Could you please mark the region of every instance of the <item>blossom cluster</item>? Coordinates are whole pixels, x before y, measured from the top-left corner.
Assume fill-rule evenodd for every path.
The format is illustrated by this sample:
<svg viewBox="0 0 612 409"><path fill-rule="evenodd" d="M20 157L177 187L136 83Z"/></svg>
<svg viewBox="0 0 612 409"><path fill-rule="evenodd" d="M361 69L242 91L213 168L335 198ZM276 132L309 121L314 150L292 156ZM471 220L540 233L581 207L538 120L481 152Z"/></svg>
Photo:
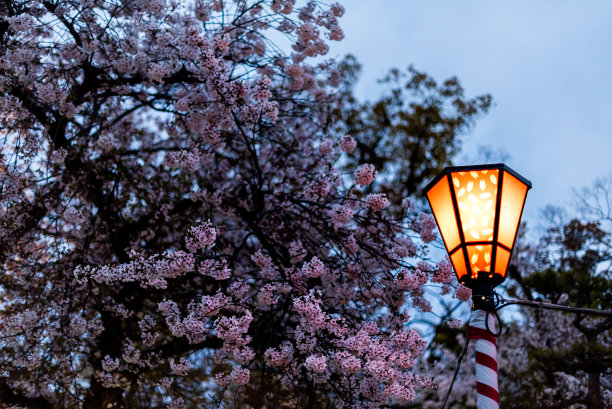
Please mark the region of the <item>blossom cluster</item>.
<svg viewBox="0 0 612 409"><path fill-rule="evenodd" d="M394 331L387 339L380 336L378 327L375 322L367 322L360 329L350 328L345 322L332 318L321 309L321 301L311 292L294 302L294 306L301 317L300 324L296 330L302 342L298 347L301 352L307 354L304 366L312 375L315 382L325 382L333 372L349 377L359 375L361 392L366 392L371 400L383 402L389 400L410 401L415 397L415 384L427 382L409 372L420 355L424 352L426 343L414 330L407 331L401 330ZM332 338L326 338L342 345L345 349L329 355L317 351L317 340L325 333L332 334ZM270 361L280 364L293 353L293 349L285 347L279 352L270 349L266 353Z"/></svg>
<svg viewBox="0 0 612 409"><path fill-rule="evenodd" d="M198 226L190 227L188 235L186 239L186 245L189 251L194 252L200 249L206 249L211 247L214 243L217 235L217 231L210 221L208 221Z"/></svg>
<svg viewBox="0 0 612 409"><path fill-rule="evenodd" d="M348 224L352 218L354 213L352 207L347 204L339 205L335 206L332 210L332 219L335 226L342 226Z"/></svg>
<svg viewBox="0 0 612 409"><path fill-rule="evenodd" d="M377 194L369 194L366 198L366 202L369 208L374 212L378 212L386 208L391 204L384 193L379 193Z"/></svg>
<svg viewBox="0 0 612 409"><path fill-rule="evenodd" d="M81 280L89 278L96 282L110 285L120 282L138 282L142 288L153 287L153 288L162 289L167 287L167 279L178 277L194 270L195 262L193 255L182 251L166 252L159 255L148 257L141 256L130 262L114 266L106 265L100 267L84 266L78 266L74 271L74 275L77 279Z"/></svg>
<svg viewBox="0 0 612 409"><path fill-rule="evenodd" d="M347 153L351 153L356 148L357 144L355 140L352 136L348 135L344 135L341 139L339 145L340 149L345 152Z"/></svg>
<svg viewBox="0 0 612 409"><path fill-rule="evenodd" d="M433 241L436 237L435 231L436 225L434 217L430 214L426 213L419 213L417 218L415 221L417 231L419 231L421 239L426 243Z"/></svg>
<svg viewBox="0 0 612 409"><path fill-rule="evenodd" d="M371 183L375 179L378 174L378 172L372 164L364 164L359 167L355 172L356 183L360 186L363 187Z"/></svg>

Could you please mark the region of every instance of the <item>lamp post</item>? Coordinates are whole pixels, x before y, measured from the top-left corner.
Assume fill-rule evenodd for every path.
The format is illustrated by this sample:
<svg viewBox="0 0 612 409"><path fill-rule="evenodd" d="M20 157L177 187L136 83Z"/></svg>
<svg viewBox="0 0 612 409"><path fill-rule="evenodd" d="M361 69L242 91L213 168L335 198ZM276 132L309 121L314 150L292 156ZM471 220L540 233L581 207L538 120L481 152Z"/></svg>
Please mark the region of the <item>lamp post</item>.
<svg viewBox="0 0 612 409"><path fill-rule="evenodd" d="M448 167L426 187L426 194L459 282L472 289L472 315L468 329L468 339L476 339L477 403L478 409L488 409L499 408L495 336L489 331L495 327L491 313L495 311L493 288L504 281L512 252L527 192L532 183L502 163L472 166Z"/></svg>

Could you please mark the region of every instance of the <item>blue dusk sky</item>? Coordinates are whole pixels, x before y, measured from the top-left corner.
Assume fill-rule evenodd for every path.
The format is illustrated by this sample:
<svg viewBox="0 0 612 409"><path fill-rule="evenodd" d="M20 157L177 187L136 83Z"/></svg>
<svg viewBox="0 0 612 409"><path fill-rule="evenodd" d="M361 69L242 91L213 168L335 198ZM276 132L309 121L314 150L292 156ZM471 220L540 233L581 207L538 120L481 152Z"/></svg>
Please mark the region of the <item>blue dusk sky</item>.
<svg viewBox="0 0 612 409"><path fill-rule="evenodd" d="M340 57L347 53L353 53L364 66L357 90L358 97L373 100L384 90L376 81L392 67L404 69L411 64L432 76L439 82L451 76L457 76L469 97L487 93L493 96L494 104L489 113L477 121L475 127L462 137L462 151L454 164L462 166L477 155L479 146L488 146L495 151L502 150L508 154L507 164L532 181L533 187L528 196L524 217L533 225L545 205L571 205L572 189L592 185L594 180L612 174L612 4L608 1L485 1L343 0L346 11L340 22L346 34L343 41L331 44L329 56Z"/></svg>

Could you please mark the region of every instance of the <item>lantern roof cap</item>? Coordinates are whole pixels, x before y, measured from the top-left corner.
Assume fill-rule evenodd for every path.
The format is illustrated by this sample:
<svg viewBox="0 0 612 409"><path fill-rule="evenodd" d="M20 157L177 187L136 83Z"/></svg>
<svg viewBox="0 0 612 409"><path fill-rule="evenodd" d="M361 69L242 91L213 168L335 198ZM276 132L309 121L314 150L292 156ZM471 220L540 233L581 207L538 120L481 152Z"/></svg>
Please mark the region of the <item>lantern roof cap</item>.
<svg viewBox="0 0 612 409"><path fill-rule="evenodd" d="M520 181L526 185L528 190L532 188L532 184L531 181L522 176L504 163L495 163L493 164L472 165L464 166L452 166L444 168L442 172L425 187L424 191L428 192L437 182L450 173L455 172L462 172L494 169L505 170Z"/></svg>

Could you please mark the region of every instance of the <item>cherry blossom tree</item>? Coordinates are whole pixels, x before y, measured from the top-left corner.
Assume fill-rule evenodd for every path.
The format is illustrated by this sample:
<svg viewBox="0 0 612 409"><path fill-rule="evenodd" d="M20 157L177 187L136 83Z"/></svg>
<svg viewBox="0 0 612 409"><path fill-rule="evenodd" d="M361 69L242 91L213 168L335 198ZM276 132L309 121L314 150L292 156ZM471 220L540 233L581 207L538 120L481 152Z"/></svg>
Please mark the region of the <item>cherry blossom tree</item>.
<svg viewBox="0 0 612 409"><path fill-rule="evenodd" d="M0 401L8 408L156 408L160 407L375 408L412 401L419 390L436 386L429 375L414 369L427 344L417 331L408 328L409 310L430 310L423 287L429 280L455 292L450 264L430 260L427 244L436 238L432 216L420 212L415 200L401 200L403 181L381 180L397 157L363 159L370 136L358 134L342 114L366 109L342 85L348 68L325 58L330 42L344 38L339 23L344 7L309 1L297 6L294 0L135 0L129 1L11 0L0 3L0 254L4 268L0 281ZM441 135L448 139L489 102L466 104L456 82L445 84L431 110L440 113L445 95L457 108ZM436 146L436 167L450 160L455 149L441 140ZM417 169L431 169L428 154L400 159ZM422 117L424 129L433 130L441 117ZM417 143L420 127L406 131ZM419 184L428 173L419 173L412 186Z"/></svg>

